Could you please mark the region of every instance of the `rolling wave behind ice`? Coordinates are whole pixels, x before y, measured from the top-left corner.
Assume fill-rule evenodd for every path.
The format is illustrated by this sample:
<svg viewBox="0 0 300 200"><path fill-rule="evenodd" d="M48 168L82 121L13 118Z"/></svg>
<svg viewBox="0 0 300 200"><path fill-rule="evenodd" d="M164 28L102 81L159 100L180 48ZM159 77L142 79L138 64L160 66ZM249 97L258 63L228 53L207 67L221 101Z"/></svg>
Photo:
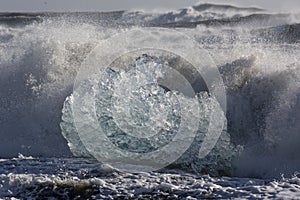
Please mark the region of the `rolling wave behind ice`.
<svg viewBox="0 0 300 200"><path fill-rule="evenodd" d="M242 9L231 7L205 5L164 13L122 12L101 15L84 13L68 14L42 14L17 16L5 14L0 16L0 78L1 86L0 99L1 103L0 112L0 134L3 139L0 143L0 156L5 157L16 156L20 151L24 154L36 156L70 156L66 141L62 138L60 127L64 99L72 93L74 79L84 58L99 42L120 31L125 31L132 26L144 25L149 26L162 26L174 28L198 41L201 46L209 51L221 73L227 90L228 110L226 114L228 126L215 151L224 152L224 141L229 142L235 147L244 146L242 153L236 160L221 164L228 159L218 159L218 153L208 157L205 164L201 164L196 160L175 163L174 167L184 167L190 169L194 166L200 172L221 173L224 169L226 174L244 176L275 177L282 173L291 174L299 169L300 162L298 157L299 148L297 144L299 140L298 132L299 88L299 57L300 53L299 40L299 14L280 14L272 13L259 9ZM90 155L80 150L77 155ZM212 169L218 169L213 172L208 171L210 164ZM63 116L63 122L67 122Z"/></svg>

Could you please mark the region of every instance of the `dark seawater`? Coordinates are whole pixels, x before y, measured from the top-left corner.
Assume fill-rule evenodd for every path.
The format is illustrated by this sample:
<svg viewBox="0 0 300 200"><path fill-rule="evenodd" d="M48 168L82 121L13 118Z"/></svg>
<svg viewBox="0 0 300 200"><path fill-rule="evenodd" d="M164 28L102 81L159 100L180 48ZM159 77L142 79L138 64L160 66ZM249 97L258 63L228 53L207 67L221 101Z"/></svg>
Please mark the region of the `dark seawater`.
<svg viewBox="0 0 300 200"><path fill-rule="evenodd" d="M225 85L227 101L226 125L214 150L205 159L188 159L197 145L195 141L192 146L180 160L169 167L196 173L208 173L214 175L222 175L248 177L277 177L282 174L289 175L293 174L300 169L299 123L300 98L300 13L273 13L257 8L242 8L226 5L203 4L179 10L161 13L150 13L139 11L122 11L103 13L0 13L0 137L0 157L7 158L15 157L20 153L28 156L53 157L70 157L74 154L79 157L90 156L86 149L72 144L75 140L69 130L73 127L68 114L66 98L72 94L74 81L82 63L88 54L102 41L116 34L133 28L158 27L173 29L185 34L199 43L202 48L208 51L220 72ZM194 49L190 49L192 55Z"/></svg>

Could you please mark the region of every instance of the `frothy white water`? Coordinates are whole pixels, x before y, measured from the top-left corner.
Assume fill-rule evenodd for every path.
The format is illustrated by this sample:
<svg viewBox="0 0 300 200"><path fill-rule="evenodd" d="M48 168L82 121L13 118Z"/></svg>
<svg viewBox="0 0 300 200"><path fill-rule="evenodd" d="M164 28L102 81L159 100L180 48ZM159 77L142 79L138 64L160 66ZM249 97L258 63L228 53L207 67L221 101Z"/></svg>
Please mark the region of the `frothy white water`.
<svg viewBox="0 0 300 200"><path fill-rule="evenodd" d="M21 28L8 28L2 27L1 38L6 41L1 42L0 50L1 90L1 106L0 110L1 116L1 135L6 139L1 141L1 156L12 156L22 151L26 154L55 156L70 155L62 138L60 132L59 124L61 116L62 105L66 96L72 92L73 82L80 64L88 52L103 38L107 37L109 30L95 27L87 24L68 23L64 21L58 22L50 21L46 21L40 24L34 24ZM56 143L56 147L52 146Z"/></svg>
<svg viewBox="0 0 300 200"><path fill-rule="evenodd" d="M88 198L102 199L125 198L129 196L136 199L141 198L168 198L172 197L182 199L186 198L205 199L209 198L218 199L255 199L259 198L290 199L298 199L300 190L299 188L300 180L297 174L291 178L269 179L238 178L234 177L211 177L207 175L198 175L171 170L165 170L161 172L139 173L123 173L119 172L107 165L91 162L81 159L75 158L71 159L39 158L40 159L20 155L19 158L5 159L0 159L0 176L1 180L0 189L0 197L6 199L43 199L52 198L61 199ZM16 166L12 170L11 166Z"/></svg>
<svg viewBox="0 0 300 200"><path fill-rule="evenodd" d="M298 113L299 107L299 61L300 49L297 29L291 30L287 27L279 30L280 34L267 39L260 29L250 26L246 29L239 27L228 27L208 28L201 25L194 29L177 29L198 41L212 56L222 75L227 88L227 129L216 146L215 151L220 153L212 153L205 161L191 160L178 161L179 165L173 164L183 168L185 163L193 163L184 167L190 169L194 168L196 172L204 172L221 173L243 176L249 176L270 177L293 173L299 169L299 121ZM1 103L0 112L0 134L2 139L0 143L0 156L5 157L15 156L20 152L27 155L42 156L71 156L66 142L62 136L60 126L64 99L72 93L74 79L84 58L102 40L122 30L118 28L109 28L90 23L80 23L75 20L53 19L49 18L40 23L36 23L22 27L13 27L1 26L0 31L0 99ZM231 149L225 146L223 140L235 148L243 145L243 150L239 156L230 156ZM287 43L286 38L282 33L292 33L293 42ZM77 156L90 155L79 150ZM73 144L71 136L68 141ZM69 122L63 117L64 123Z"/></svg>

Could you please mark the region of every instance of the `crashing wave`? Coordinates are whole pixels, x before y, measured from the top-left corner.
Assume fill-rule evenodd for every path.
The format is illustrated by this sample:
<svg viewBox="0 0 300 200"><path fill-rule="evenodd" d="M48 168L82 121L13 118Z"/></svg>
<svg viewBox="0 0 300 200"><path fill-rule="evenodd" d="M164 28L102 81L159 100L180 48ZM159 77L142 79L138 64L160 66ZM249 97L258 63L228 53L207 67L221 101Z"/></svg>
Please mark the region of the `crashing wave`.
<svg viewBox="0 0 300 200"><path fill-rule="evenodd" d="M224 130L220 138L221 144L231 144L234 148L239 145L244 147L242 153L232 162L229 149L229 154L224 153L229 147L218 144L215 149L218 153L212 153L210 159L199 162L196 157L194 161L184 162L189 156L179 160L170 167L179 167L212 173L209 166L214 165L210 168L221 173L222 167L226 174L238 176L273 177L283 174L288 175L298 170L300 165L299 158L298 132L299 88L299 17L290 15L280 14L265 15L261 13L252 14L237 18L256 23L245 27L241 26L222 26L221 22L219 27L195 25L193 29L177 28L176 30L189 36L199 42L211 55L219 68L227 88L227 130ZM89 19L88 14L82 13L55 16L50 14L37 20L29 15L30 20L25 22L11 14L2 17L0 28L0 81L1 85L0 100L0 132L3 139L0 143L1 157L14 157L20 152L25 155L40 156L52 156L63 157L72 155L61 133L60 127L62 106L64 112L62 125L65 135L72 144L71 148L75 155L91 157L89 151L83 148L76 137L70 109L72 104L72 86L81 63L98 42L124 30L118 26L111 26L128 23L123 19L127 12L120 12L103 15L106 21L115 21L109 26L96 16ZM203 94L202 102L208 101L207 110L212 109L214 100L211 96L204 97L205 88L196 92ZM235 23L235 19L226 19L224 24ZM162 25L157 21L149 25L156 26ZM197 83L200 79L196 78L193 87L198 87ZM131 18L141 18L138 13ZM181 27L174 24L165 27ZM168 13L153 13L157 16ZM166 88L160 87L162 91L167 92ZM209 24L213 20L209 20L204 23ZM190 24L187 20L181 24ZM223 166L229 166L225 170ZM130 25L140 25L134 23Z"/></svg>

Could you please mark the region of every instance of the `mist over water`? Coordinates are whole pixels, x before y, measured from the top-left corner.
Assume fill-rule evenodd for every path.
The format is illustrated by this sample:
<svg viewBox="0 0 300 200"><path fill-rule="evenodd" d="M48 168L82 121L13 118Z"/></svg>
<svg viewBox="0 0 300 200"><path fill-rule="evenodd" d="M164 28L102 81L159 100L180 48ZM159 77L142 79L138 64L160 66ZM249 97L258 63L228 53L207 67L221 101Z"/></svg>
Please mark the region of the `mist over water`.
<svg viewBox="0 0 300 200"><path fill-rule="evenodd" d="M0 134L2 139L0 143L0 157L13 157L20 153L26 155L50 157L68 157L72 155L68 145L73 146L78 140L72 137L66 137L66 133L74 134L76 131L72 125L72 117L67 108L73 89L74 80L84 59L100 42L117 33L144 26L172 28L187 35L197 41L201 47L208 51L218 68L225 84L227 97L226 127L213 151L204 159L190 157L198 147L196 140L188 151L172 167L200 173L210 173L214 175L222 175L264 177L277 177L281 174L290 175L300 168L299 152L299 86L300 70L299 62L300 48L299 44L300 36L299 14L277 14L254 8L240 8L229 6L217 6L206 4L170 12L160 13L130 12L98 13L15 14L0 14L0 21ZM85 149L70 148L76 156L89 156ZM115 46L109 46L107 51Z"/></svg>

